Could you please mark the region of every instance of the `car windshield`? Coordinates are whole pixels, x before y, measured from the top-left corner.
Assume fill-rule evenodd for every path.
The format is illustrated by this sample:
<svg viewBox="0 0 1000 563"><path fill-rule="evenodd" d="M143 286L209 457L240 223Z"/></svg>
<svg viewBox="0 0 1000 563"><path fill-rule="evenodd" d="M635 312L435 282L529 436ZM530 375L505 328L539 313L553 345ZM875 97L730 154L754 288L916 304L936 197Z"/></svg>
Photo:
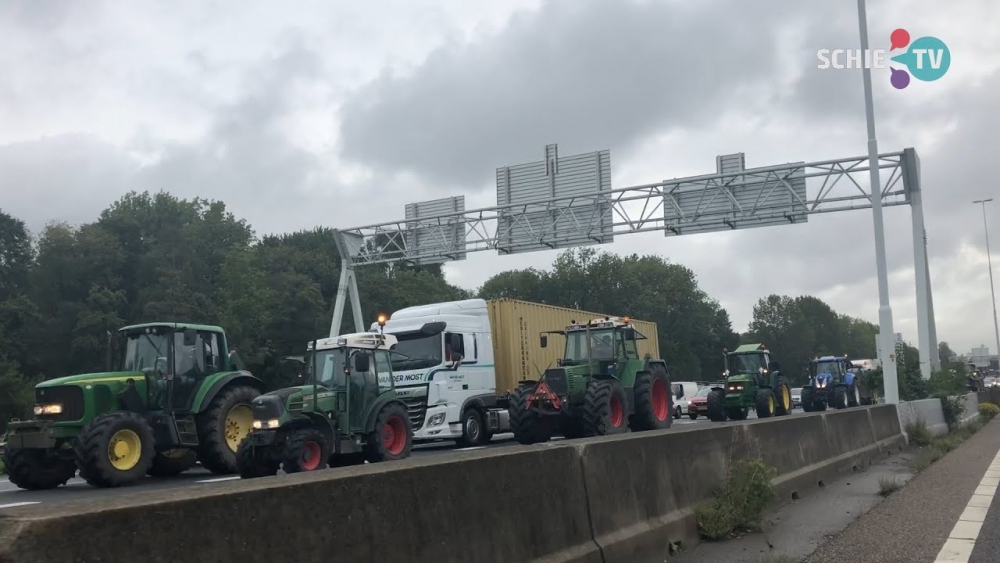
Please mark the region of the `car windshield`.
<svg viewBox="0 0 1000 563"><path fill-rule="evenodd" d="M614 346L616 341L613 329L589 330L591 348L590 353L593 360L610 360L616 357ZM586 362L588 357L587 336L587 331L573 331L566 334L566 345L564 357L564 363Z"/></svg>
<svg viewBox="0 0 1000 563"><path fill-rule="evenodd" d="M169 333L155 334L157 333L134 333L127 336L126 347L122 365L122 371L140 371L159 368L162 373L167 372L168 344Z"/></svg>
<svg viewBox="0 0 1000 563"><path fill-rule="evenodd" d="M700 389L699 389L695 395L697 397L707 397L710 392L712 391L711 387L704 387Z"/></svg>
<svg viewBox="0 0 1000 563"><path fill-rule="evenodd" d="M754 374L758 373L760 368L765 366L763 362L764 358L763 354L733 354L728 357L729 370L731 374L741 373L748 374Z"/></svg>
<svg viewBox="0 0 1000 563"><path fill-rule="evenodd" d="M441 364L443 360L443 338L441 334L429 336L419 332L396 334L398 342L394 348L391 363L393 371L399 371L430 368Z"/></svg>

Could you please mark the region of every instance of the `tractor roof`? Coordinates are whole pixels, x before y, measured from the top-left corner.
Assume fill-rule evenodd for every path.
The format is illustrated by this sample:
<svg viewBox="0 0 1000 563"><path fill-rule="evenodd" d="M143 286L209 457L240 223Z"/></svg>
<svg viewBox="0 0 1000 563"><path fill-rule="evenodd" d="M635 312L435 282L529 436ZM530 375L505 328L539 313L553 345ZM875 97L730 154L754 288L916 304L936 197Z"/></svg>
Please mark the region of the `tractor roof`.
<svg viewBox="0 0 1000 563"><path fill-rule="evenodd" d="M373 332L366 332L364 333L357 333L347 334L316 340L316 346L318 350L325 350L341 348L356 348L389 350L398 343L397 337L391 334L381 334ZM312 350L313 342L307 343L307 350Z"/></svg>
<svg viewBox="0 0 1000 563"><path fill-rule="evenodd" d="M828 363L833 362L846 361L846 356L824 356L822 357L814 358L813 362L818 363Z"/></svg>
<svg viewBox="0 0 1000 563"><path fill-rule="evenodd" d="M185 330L189 329L198 331L213 332L225 332L222 328L218 326L177 322L152 322L147 323L132 325L120 328L118 332L126 333L140 331L149 328L162 328L174 330Z"/></svg>
<svg viewBox="0 0 1000 563"><path fill-rule="evenodd" d="M748 344L740 345L735 351L729 352L732 354L740 354L758 352L764 352L768 351L765 346L761 342L756 344Z"/></svg>
<svg viewBox="0 0 1000 563"><path fill-rule="evenodd" d="M575 320L571 320L571 324L566 327L566 331L576 331L588 329L588 324L590 329L611 328L617 328L630 326L630 317L626 316L624 317L607 317L592 319L589 323L583 322L578 322Z"/></svg>

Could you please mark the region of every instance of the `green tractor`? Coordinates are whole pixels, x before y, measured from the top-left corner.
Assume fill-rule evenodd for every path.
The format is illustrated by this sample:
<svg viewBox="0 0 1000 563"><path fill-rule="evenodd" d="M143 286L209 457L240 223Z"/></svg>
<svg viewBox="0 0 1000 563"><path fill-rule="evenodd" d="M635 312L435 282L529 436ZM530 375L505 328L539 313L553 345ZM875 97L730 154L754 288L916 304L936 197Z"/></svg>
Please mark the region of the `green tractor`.
<svg viewBox="0 0 1000 563"><path fill-rule="evenodd" d="M235 352L228 353L225 331L217 326L161 322L124 327L118 331L125 345L119 370L57 378L36 385L35 420L11 420L2 457L11 482L23 489L35 490L56 488L75 476L78 469L82 478L93 487L112 487L133 484L149 476L173 476L189 469L200 461L203 467L217 474L235 473L237 446L252 428L251 401L261 394L264 383L244 370Z"/></svg>
<svg viewBox="0 0 1000 563"><path fill-rule="evenodd" d="M280 468L286 473L318 470L330 466L397 460L409 457L413 439L413 432L407 409L396 394L390 359L391 349L397 342L396 336L377 333L355 333L315 341L308 346L311 358L305 384L264 394L252 401L254 431L241 442L237 455L240 475L244 479L275 475Z"/></svg>
<svg viewBox="0 0 1000 563"><path fill-rule="evenodd" d="M565 337L565 350L556 367L545 370L538 381L525 381L512 393L509 409L511 427L516 439L523 444L545 442L558 433L568 438L623 433L630 428L635 431L671 428L673 414L671 386L665 362L659 359L639 358L636 341L645 338L629 322L629 318L606 317L585 323L573 322L563 330L540 334L540 346L547 347L547 334L558 334Z"/></svg>
<svg viewBox="0 0 1000 563"><path fill-rule="evenodd" d="M770 353L763 344L748 344L739 346L734 352L724 351L726 368L723 374L726 378L723 386L714 386L707 399L708 415L711 421L745 420L751 408L755 409L758 418L788 415L792 410L791 392L788 383L781 374L778 362L770 359Z"/></svg>

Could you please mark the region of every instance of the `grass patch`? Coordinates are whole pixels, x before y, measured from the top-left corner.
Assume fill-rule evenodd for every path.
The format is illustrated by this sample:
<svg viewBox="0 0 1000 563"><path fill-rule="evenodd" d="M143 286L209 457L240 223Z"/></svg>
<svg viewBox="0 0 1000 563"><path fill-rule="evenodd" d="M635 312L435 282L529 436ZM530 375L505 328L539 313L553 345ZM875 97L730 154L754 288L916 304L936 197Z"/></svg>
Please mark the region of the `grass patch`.
<svg viewBox="0 0 1000 563"><path fill-rule="evenodd" d="M776 475L776 470L766 465L761 459L738 460L730 466L725 482L712 499L698 506L695 511L700 533L707 540L721 540L742 532L759 531L762 517L766 507L777 497L770 480Z"/></svg>
<svg viewBox="0 0 1000 563"><path fill-rule="evenodd" d="M920 446L927 446L932 442L933 437L924 420L919 418L918 419L907 424L905 430L909 437L910 443Z"/></svg>
<svg viewBox="0 0 1000 563"><path fill-rule="evenodd" d="M895 477L879 477L879 496L886 497L890 495L894 492L900 489L901 486Z"/></svg>
<svg viewBox="0 0 1000 563"><path fill-rule="evenodd" d="M942 458L984 427L987 421L980 416L967 424L956 428L947 435L939 438L931 438L911 464L913 470L920 472ZM911 442L920 445L924 445L915 440L911 433ZM909 424L907 428L908 434L913 424Z"/></svg>

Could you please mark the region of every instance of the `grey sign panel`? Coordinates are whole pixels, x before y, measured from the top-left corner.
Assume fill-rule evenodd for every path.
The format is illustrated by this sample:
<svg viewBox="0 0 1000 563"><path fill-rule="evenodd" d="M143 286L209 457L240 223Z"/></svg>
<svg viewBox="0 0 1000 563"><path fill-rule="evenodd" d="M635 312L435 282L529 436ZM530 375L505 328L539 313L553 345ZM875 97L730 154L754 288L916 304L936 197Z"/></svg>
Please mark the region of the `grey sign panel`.
<svg viewBox="0 0 1000 563"><path fill-rule="evenodd" d="M465 200L463 195L421 202L405 204L405 231L406 253L409 261L416 264L430 264L441 263L451 260L464 260L466 256L466 223L462 214L465 210Z"/></svg>
<svg viewBox="0 0 1000 563"><path fill-rule="evenodd" d="M717 157L718 175L667 180L663 184L663 204L665 236L669 236L790 224L807 222L808 212L805 173L803 163L795 163L780 169L745 169L742 153Z"/></svg>
<svg viewBox="0 0 1000 563"><path fill-rule="evenodd" d="M606 150L559 158L556 144L545 148L545 160L501 168L497 170L497 249L500 253L516 253L608 243L613 242L613 205L608 193L611 189L610 151Z"/></svg>

